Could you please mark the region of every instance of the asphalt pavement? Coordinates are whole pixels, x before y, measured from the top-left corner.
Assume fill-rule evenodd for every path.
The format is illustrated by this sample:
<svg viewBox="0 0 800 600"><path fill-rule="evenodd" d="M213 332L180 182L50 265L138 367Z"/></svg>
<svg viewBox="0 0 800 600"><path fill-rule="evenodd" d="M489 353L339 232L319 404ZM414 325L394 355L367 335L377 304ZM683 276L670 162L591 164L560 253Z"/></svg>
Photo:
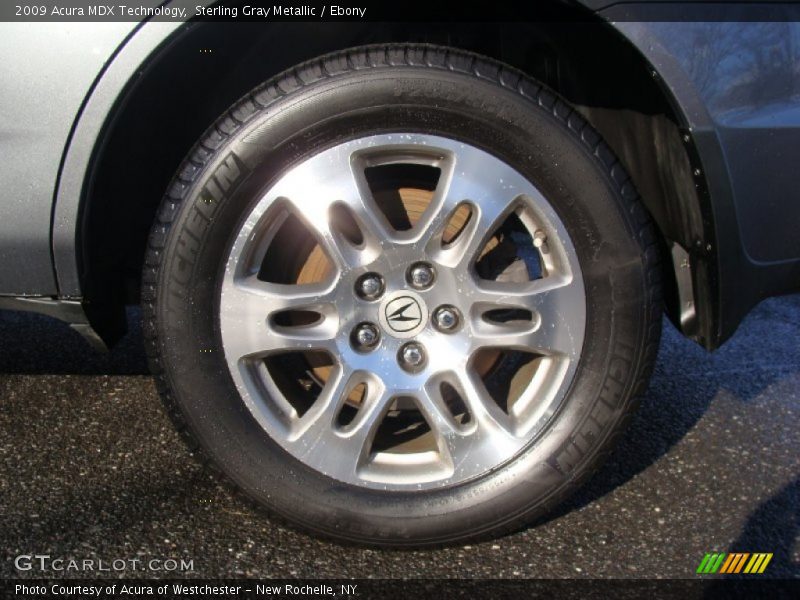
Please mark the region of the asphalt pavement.
<svg viewBox="0 0 800 600"><path fill-rule="evenodd" d="M220 577L582 577L691 578L706 552L774 552L764 576L800 578L800 294L766 301L749 316L734 338L712 355L680 336L667 322L657 367L639 412L610 461L575 497L539 525L491 542L427 551L388 551L342 546L316 539L273 522L218 483L195 462L165 417L144 360L138 312L129 311L131 333L108 355L96 354L64 324L34 315L0 312L0 545L5 555L0 565L0 577L86 576L82 573L15 569L15 556L41 554L63 559L116 560L191 560L190 571L102 573L98 575Z"/></svg>

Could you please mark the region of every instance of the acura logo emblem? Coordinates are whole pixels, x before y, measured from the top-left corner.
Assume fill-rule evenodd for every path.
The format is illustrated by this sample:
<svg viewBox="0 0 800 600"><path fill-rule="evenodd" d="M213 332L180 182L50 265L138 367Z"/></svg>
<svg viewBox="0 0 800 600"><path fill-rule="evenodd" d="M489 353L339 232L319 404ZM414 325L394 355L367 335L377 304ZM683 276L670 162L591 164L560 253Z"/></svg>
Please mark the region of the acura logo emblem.
<svg viewBox="0 0 800 600"><path fill-rule="evenodd" d="M389 326L392 330L399 333L406 332L416 329L421 323L423 319L422 309L419 302L415 298L405 295L393 299L385 305L384 310L385 319Z"/></svg>
<svg viewBox="0 0 800 600"><path fill-rule="evenodd" d="M394 338L405 339L413 338L425 329L429 316L428 310L424 299L414 291L408 290L399 290L386 295L379 307L377 316L383 331Z"/></svg>

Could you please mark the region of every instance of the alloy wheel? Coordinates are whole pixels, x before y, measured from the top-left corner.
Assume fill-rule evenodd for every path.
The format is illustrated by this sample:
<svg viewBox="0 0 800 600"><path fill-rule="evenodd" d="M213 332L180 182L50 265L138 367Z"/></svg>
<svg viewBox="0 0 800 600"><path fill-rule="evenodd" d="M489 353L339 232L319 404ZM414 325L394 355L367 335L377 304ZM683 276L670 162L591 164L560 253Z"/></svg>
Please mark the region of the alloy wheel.
<svg viewBox="0 0 800 600"><path fill-rule="evenodd" d="M536 187L505 162L476 147L446 138L416 133L368 136L337 145L302 161L269 186L246 217L230 250L220 292L219 319L222 344L230 373L245 404L266 433L297 460L340 482L379 489L410 490L456 485L500 467L538 439L558 409L574 377L584 340L587 300L573 243L558 215Z"/></svg>

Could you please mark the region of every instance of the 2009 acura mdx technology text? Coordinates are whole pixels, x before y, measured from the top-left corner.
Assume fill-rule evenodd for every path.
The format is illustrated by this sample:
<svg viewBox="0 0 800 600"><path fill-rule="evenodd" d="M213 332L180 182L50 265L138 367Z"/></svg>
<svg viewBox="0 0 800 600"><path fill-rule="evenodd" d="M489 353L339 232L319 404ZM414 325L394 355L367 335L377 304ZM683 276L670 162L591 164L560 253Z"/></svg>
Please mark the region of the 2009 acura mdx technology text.
<svg viewBox="0 0 800 600"><path fill-rule="evenodd" d="M764 297L800 290L800 25L790 20L647 20L636 15L649 4L544 1L552 18L536 23L224 22L209 20L82 23L32 22L0 24L0 183L0 308L41 312L67 321L97 345L111 345L125 331L125 305L141 303L149 362L169 413L187 441L251 498L281 517L319 534L374 544L425 545L502 534L542 516L582 483L611 451L648 380L658 350L663 310L682 333L712 351L729 338L748 311Z"/></svg>

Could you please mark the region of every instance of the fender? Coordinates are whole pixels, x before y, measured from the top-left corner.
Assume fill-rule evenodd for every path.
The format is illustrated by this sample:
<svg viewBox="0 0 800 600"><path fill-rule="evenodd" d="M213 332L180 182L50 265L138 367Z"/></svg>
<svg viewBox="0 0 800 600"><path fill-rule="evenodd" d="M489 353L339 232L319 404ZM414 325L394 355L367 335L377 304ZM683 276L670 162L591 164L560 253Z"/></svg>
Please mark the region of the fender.
<svg viewBox="0 0 800 600"><path fill-rule="evenodd" d="M119 51L98 79L78 119L64 156L55 198L52 238L52 251L59 292L62 297L82 297L80 273L82 217L82 206L91 170L92 160L102 144L104 128L109 127L113 118L113 111L115 104L125 88L145 66L151 54L161 47L182 24L171 22L146 22L138 27L135 33Z"/></svg>

